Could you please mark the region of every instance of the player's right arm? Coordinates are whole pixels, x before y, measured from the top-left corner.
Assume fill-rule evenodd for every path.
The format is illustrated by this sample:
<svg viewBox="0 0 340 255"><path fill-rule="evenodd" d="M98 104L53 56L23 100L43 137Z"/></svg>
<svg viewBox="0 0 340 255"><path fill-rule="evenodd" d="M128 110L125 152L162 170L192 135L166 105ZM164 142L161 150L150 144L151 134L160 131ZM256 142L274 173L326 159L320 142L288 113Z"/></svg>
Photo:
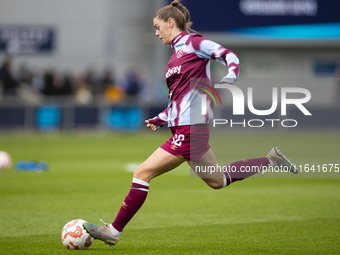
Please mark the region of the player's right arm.
<svg viewBox="0 0 340 255"><path fill-rule="evenodd" d="M155 132L156 131L160 128L158 127L164 126L168 121L168 109L166 109L163 111L155 117L151 119L147 120L145 120L146 124L146 127L151 129L151 130Z"/></svg>
<svg viewBox="0 0 340 255"><path fill-rule="evenodd" d="M156 132L158 129L160 127L154 124L149 123L149 120L145 120L146 126L146 127L151 129L152 131Z"/></svg>

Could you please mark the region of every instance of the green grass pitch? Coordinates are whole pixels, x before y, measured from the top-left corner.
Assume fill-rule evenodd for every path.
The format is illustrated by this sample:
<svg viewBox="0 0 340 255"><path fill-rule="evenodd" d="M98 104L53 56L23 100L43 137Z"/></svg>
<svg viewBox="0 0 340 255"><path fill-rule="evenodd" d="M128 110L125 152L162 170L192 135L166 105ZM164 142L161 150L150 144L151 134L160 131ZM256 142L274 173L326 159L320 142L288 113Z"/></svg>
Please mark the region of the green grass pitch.
<svg viewBox="0 0 340 255"><path fill-rule="evenodd" d="M134 164L141 162L154 150L169 137L169 132L141 132L132 134L112 133L45 134L23 134L13 133L0 135L0 150L6 150L12 155L14 163L20 160L43 161L48 163L49 169L45 172L17 172L14 167L0 173L0 254L216 254L340 254L340 178L252 178L236 183L225 189L219 190L212 190L199 179L190 177L188 166L183 166L151 181L149 195L143 207L127 226L118 244L111 248L96 240L88 251L69 251L62 244L60 238L62 228L66 222L79 217L93 223L99 223L99 217L108 222L112 221L131 185L132 173L127 170ZM213 136L211 142L219 160L229 162L249 157L264 156L272 146L276 145L298 164L311 163L315 164L340 163L339 133L333 132L228 132L220 136Z"/></svg>

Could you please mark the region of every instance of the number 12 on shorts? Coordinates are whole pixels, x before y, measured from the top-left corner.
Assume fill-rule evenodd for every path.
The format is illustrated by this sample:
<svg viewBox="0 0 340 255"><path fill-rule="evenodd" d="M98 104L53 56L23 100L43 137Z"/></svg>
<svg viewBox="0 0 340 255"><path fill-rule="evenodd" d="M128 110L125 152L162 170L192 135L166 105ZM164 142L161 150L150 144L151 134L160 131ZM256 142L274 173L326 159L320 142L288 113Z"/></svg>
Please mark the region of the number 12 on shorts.
<svg viewBox="0 0 340 255"><path fill-rule="evenodd" d="M181 146L182 145L182 141L184 141L185 137L183 134L175 134L173 138L172 144L173 144L177 146Z"/></svg>

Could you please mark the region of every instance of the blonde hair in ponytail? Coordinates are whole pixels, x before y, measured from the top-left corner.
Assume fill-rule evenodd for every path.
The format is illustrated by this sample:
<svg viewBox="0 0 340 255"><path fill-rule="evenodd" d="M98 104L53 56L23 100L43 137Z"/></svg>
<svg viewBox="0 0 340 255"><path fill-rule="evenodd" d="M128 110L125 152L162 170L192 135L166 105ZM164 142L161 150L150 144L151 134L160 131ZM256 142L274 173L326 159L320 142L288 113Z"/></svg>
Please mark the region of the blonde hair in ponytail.
<svg viewBox="0 0 340 255"><path fill-rule="evenodd" d="M175 0L170 3L172 4L163 7L157 11L154 17L158 17L160 19L166 22L169 18L173 18L178 28L182 31L195 32L193 29L191 29L192 24L190 14L187 8L182 4L181 4L180 0Z"/></svg>

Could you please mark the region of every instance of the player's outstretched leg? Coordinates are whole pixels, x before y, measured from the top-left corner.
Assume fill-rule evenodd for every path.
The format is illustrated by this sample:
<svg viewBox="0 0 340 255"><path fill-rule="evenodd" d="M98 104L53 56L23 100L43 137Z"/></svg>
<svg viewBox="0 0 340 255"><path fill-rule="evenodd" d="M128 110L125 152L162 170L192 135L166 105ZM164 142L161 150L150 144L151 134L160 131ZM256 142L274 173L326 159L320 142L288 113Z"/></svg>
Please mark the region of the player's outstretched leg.
<svg viewBox="0 0 340 255"><path fill-rule="evenodd" d="M224 185L222 186L227 186L236 181L239 181L249 177L263 170L263 167L279 167L284 170L288 168L290 172L297 174L298 172L296 167L294 163L290 160L276 147L273 147L268 153L266 157L260 158L248 159L240 161L234 162L230 164L224 168Z"/></svg>
<svg viewBox="0 0 340 255"><path fill-rule="evenodd" d="M105 225L90 224L92 223L85 222L83 225L86 230L94 239L98 239L103 241L111 246L111 245L115 245L118 241L120 236L115 236L113 235L113 231L111 230L112 226L111 224L105 223L105 222L101 220L101 222Z"/></svg>
<svg viewBox="0 0 340 255"><path fill-rule="evenodd" d="M270 161L272 166L276 166L289 169L290 172L296 174L298 174L298 171L295 164L289 159L276 147L274 147L268 152L267 157Z"/></svg>

